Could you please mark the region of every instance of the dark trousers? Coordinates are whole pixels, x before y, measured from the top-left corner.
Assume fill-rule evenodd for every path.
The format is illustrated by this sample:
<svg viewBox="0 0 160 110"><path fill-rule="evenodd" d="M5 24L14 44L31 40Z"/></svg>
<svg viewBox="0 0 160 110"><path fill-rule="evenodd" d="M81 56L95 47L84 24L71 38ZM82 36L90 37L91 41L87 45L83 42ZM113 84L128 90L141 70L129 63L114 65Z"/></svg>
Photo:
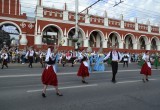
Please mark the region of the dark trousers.
<svg viewBox="0 0 160 110"><path fill-rule="evenodd" d="M2 63L2 68L0 69L3 69L5 65L8 69L8 67L7 60L3 60Z"/></svg>
<svg viewBox="0 0 160 110"><path fill-rule="evenodd" d="M111 64L112 66L112 76L113 74L112 78L112 82L115 82L117 80L115 78L117 73L118 67L118 62L114 61L113 60Z"/></svg>
<svg viewBox="0 0 160 110"><path fill-rule="evenodd" d="M28 67L31 67L32 69L33 57L29 56L28 61L29 59L29 63Z"/></svg>
<svg viewBox="0 0 160 110"><path fill-rule="evenodd" d="M123 67L125 67L125 63L126 64L128 68L128 61L123 61Z"/></svg>

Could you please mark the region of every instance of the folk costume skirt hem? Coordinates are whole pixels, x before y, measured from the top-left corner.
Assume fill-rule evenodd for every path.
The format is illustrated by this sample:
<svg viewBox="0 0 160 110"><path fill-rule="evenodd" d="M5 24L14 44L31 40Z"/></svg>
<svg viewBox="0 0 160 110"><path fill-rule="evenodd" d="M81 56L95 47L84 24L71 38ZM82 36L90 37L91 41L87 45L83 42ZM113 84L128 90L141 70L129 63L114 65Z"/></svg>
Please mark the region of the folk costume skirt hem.
<svg viewBox="0 0 160 110"><path fill-rule="evenodd" d="M42 77L42 83L46 85L49 85L58 86L58 83L57 76L53 68L53 66L49 66L48 68L45 68L42 74L42 75L41 79Z"/></svg>
<svg viewBox="0 0 160 110"><path fill-rule="evenodd" d="M87 66L85 66L83 62L82 62L78 71L77 76L85 77L89 77L89 71Z"/></svg>
<svg viewBox="0 0 160 110"><path fill-rule="evenodd" d="M151 69L146 62L142 65L142 66L140 74L149 75L151 75Z"/></svg>

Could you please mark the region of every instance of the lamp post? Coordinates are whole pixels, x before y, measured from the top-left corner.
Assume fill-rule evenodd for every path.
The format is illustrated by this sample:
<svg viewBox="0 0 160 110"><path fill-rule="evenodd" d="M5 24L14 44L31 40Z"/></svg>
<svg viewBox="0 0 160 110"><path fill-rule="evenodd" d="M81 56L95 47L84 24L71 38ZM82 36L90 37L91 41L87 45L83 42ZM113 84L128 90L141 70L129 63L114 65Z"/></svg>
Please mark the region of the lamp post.
<svg viewBox="0 0 160 110"><path fill-rule="evenodd" d="M76 43L78 40L78 3L79 5L78 0L75 0L75 34L72 39L73 41L74 43L75 41L75 49L79 48L78 47L77 43Z"/></svg>

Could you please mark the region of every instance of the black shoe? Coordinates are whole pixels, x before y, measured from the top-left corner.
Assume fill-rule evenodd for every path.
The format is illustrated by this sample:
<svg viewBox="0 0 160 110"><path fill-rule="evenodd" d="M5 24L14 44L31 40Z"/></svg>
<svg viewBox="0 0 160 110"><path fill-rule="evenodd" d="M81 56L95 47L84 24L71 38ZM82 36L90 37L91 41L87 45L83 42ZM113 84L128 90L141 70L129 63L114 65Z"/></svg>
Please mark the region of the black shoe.
<svg viewBox="0 0 160 110"><path fill-rule="evenodd" d="M118 81L114 80L111 80L112 83L116 83Z"/></svg>
<svg viewBox="0 0 160 110"><path fill-rule="evenodd" d="M145 84L145 80L143 79L142 80Z"/></svg>
<svg viewBox="0 0 160 110"><path fill-rule="evenodd" d="M46 97L45 93L42 93L42 97L46 98L44 97Z"/></svg>
<svg viewBox="0 0 160 110"><path fill-rule="evenodd" d="M146 79L147 83L149 80L150 79Z"/></svg>
<svg viewBox="0 0 160 110"><path fill-rule="evenodd" d="M55 95L62 96L64 95L60 93L56 93L57 94Z"/></svg>
<svg viewBox="0 0 160 110"><path fill-rule="evenodd" d="M87 84L89 83L87 82L83 80L82 79L82 83Z"/></svg>

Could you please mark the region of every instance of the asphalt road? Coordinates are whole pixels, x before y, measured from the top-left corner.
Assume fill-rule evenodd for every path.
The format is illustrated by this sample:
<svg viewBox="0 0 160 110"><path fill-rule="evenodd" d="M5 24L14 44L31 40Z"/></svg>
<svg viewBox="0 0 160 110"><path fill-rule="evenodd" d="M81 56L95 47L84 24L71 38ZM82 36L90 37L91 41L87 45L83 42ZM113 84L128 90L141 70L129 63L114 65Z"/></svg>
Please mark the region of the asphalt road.
<svg viewBox="0 0 160 110"><path fill-rule="evenodd" d="M139 74L140 68L137 64L133 63L129 65L129 67L123 68L121 63L119 66L119 71L117 75L117 82L118 83L114 84L110 81L112 76L111 71L111 67L106 66L106 72L95 72L91 73L89 78L87 78L88 84L81 84L81 78L76 76L77 69L78 71L79 64L75 65L75 67L66 66L66 67L59 66L57 75L58 75L59 84L59 88L64 96L60 97L56 95L53 87L49 86L46 96L48 97L44 98L41 95L41 93L43 86L41 82L41 74L43 70L39 64L34 64L34 68L28 68L27 64L23 65L19 64L9 64L9 68L7 69L0 70L0 110L159 110L160 108L160 70L155 70L153 67L152 73L153 73L151 77L149 82L143 83L142 80L142 76Z"/></svg>

